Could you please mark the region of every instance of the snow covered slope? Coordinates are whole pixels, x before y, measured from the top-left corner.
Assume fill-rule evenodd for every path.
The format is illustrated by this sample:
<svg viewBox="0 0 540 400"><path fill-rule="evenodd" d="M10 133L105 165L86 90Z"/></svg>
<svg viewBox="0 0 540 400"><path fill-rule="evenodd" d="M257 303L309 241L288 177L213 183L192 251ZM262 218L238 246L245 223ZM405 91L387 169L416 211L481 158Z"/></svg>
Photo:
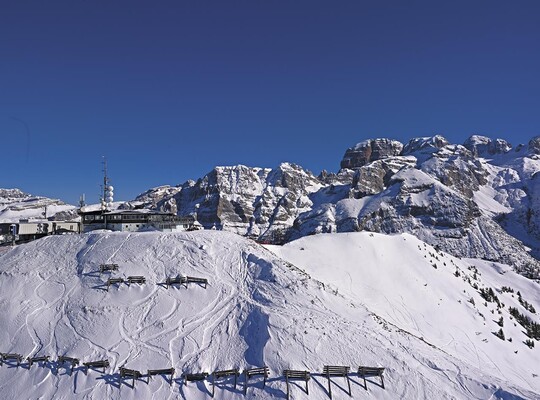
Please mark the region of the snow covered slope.
<svg viewBox="0 0 540 400"><path fill-rule="evenodd" d="M59 354L80 358L82 362L107 358L112 365L104 372L75 370L72 375L55 362L17 368L11 363L0 366L0 388L3 398L84 399L209 398L211 389L209 382L183 384L180 373L268 365L272 373L265 389L255 379L245 396L229 382L216 387L216 399L285 398L286 384L280 373L286 368L311 370L310 399L328 399L326 380L321 374L323 364L350 366L354 372L359 365L386 366L384 390L375 378L369 378L366 391L357 375L351 374L353 398L402 399L532 399L540 397L538 347L530 349L522 343L524 335L506 313L511 304L525 313L514 292L497 293L504 304L499 315L491 301L486 308L478 291L472 285L494 287L510 286L530 304L540 310L538 285L511 272L508 267L452 258L408 235L388 236L365 233L319 235L300 239L281 248L272 246L270 250L230 232L201 231L188 233L117 233L103 232L74 236L48 237L8 250L0 258L0 351L25 355L50 355L53 362ZM175 367L178 375L172 385L163 378L137 380L133 390L126 381L119 385L118 368L124 364L129 368L141 370ZM167 277L179 274L209 279L208 289L195 284L167 289L163 283ZM107 277L146 276L146 285L115 285L106 290ZM344 379L334 379L334 398L348 398ZM514 341L503 341L492 334L500 315L504 320L504 333ZM100 263L118 263L119 272L99 274ZM308 398L301 385L292 384L292 399ZM478 269L476 280L471 266Z"/></svg>

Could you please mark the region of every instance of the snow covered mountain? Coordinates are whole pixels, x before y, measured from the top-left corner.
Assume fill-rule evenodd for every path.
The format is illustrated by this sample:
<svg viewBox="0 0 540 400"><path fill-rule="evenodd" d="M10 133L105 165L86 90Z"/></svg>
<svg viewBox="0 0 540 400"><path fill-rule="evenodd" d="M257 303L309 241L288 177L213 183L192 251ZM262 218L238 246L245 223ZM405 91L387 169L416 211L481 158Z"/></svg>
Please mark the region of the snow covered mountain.
<svg viewBox="0 0 540 400"><path fill-rule="evenodd" d="M25 193L18 189L0 189L0 222L17 222L21 219L54 217L56 219L65 220L76 216L75 207L67 204L59 200L40 196L35 196Z"/></svg>
<svg viewBox="0 0 540 400"><path fill-rule="evenodd" d="M407 232L456 256L478 258L510 264L526 276L539 278L540 230L540 177L540 137L532 138L528 145L519 145L514 148L505 140L473 135L462 145L450 144L443 136L414 138L405 144L389 139L371 139L363 141L346 150L338 173L323 172L318 176L294 164L284 163L274 169L254 168L245 166L217 167L198 181L189 181L176 187L165 186L150 190L136 199L148 207L174 211L181 215L192 214L204 227L228 230L269 243L282 243L316 233L367 231L390 233Z"/></svg>
<svg viewBox="0 0 540 400"><path fill-rule="evenodd" d="M13 360L0 365L0 387L3 398L82 399L210 398L211 380L184 385L180 374L268 365L271 374L264 390L259 379L251 381L246 395L229 380L216 385L216 399L285 398L286 386L282 369L296 369L312 371L308 397L315 400L328 399L326 378L321 374L323 365L345 365L356 371L359 365L386 367L384 390L377 378L368 378L367 389L356 373L349 374L353 398L405 399L540 399L540 367L537 346L530 348L532 330L537 329L540 294L538 283L519 275L508 266L485 261L453 257L407 234L387 235L366 232L314 235L279 246L263 245L229 232L207 230L187 233L120 233L104 232L67 236L52 236L12 248L0 256L0 352L32 356L50 356L50 360L30 367L25 361L18 369ZM131 379L121 380L118 372L121 365L144 372L148 369L175 368L176 376L172 383L163 377L137 379L131 389ZM60 354L79 358L81 363L106 359L111 363L104 372L76 367L73 372L55 361ZM194 284L168 288L163 283L167 277L176 275L208 278L208 288ZM107 278L135 276L145 276L145 285L121 283L107 288ZM349 398L344 378L333 378L333 398ZM292 399L307 398L301 382L291 384ZM100 263L118 263L118 272L99 274Z"/></svg>

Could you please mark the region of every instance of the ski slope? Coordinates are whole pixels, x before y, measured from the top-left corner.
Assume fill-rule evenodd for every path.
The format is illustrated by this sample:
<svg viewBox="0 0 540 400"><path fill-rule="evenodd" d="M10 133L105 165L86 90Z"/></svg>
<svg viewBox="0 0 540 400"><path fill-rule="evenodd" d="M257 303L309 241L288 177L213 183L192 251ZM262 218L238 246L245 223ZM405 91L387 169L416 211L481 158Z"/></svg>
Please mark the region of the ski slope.
<svg viewBox="0 0 540 400"><path fill-rule="evenodd" d="M261 245L237 235L220 231L200 231L187 233L123 233L99 232L83 235L48 237L11 249L0 256L0 352L30 356L50 355L52 362L18 368L11 362L0 367L0 389L3 398L82 399L210 399L211 381L184 384L180 374L267 365L271 373L264 390L259 379L252 380L244 397L242 383L235 389L230 380L216 386L216 399L285 398L287 389L282 374L283 369L304 369L312 372L308 397L301 381L291 384L291 399L328 399L327 382L321 373L323 365L347 365L354 371L361 365L385 367L385 390L376 378L368 378L367 391L358 375L350 373L353 398L394 399L540 399L538 348L528 349L519 325L514 327L505 309L518 302L509 292L498 295L507 305L502 311L505 335L514 341L503 341L493 335L499 314L492 314L476 290L465 279L472 264L478 269L476 283L496 288L509 284L540 310L539 285L512 273L507 267L474 260L459 260L439 252L409 235L388 236L365 233L319 235L303 238L282 247ZM121 365L144 372L148 369L176 368L173 384L163 377L137 380L132 389L131 380L119 381L118 369ZM111 365L105 372L76 368L73 373L54 362L59 354L76 357L82 362L108 359ZM208 278L208 288L193 284L165 288L165 278L178 275ZM146 284L105 286L108 277L146 276ZM349 398L344 378L333 378L333 398ZM118 263L119 272L99 274L99 264ZM454 276L455 269L461 269L462 276Z"/></svg>

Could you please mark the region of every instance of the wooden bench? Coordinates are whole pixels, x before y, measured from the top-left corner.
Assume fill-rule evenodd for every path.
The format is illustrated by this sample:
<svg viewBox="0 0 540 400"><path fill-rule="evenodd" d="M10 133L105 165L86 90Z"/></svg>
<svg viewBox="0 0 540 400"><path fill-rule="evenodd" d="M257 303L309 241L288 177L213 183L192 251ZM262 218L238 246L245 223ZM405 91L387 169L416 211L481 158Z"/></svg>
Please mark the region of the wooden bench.
<svg viewBox="0 0 540 400"><path fill-rule="evenodd" d="M378 376L381 380L381 384L383 389L385 388L384 384L383 373L385 369L384 367L374 367L360 366L358 370L358 375L364 379L364 386L367 391L367 387L366 376Z"/></svg>
<svg viewBox="0 0 540 400"><path fill-rule="evenodd" d="M122 278L109 278L107 281L107 291L109 291L109 287L112 285L119 283L124 283L124 279Z"/></svg>
<svg viewBox="0 0 540 400"><path fill-rule="evenodd" d="M345 378L347 382L348 386L348 393L351 397L351 390L350 381L348 375L351 367L345 366L333 366L325 365L323 368L323 375L327 376L328 384L328 390L330 399L332 399L331 382L331 376L341 376Z"/></svg>
<svg viewBox="0 0 540 400"><path fill-rule="evenodd" d="M215 371L212 374L213 379L212 380L212 397L214 397L216 380L227 378L233 376L234 376L234 387L236 390L237 384L237 379L240 374L238 369L234 368L236 369L234 369Z"/></svg>
<svg viewBox="0 0 540 400"><path fill-rule="evenodd" d="M186 288L188 283L196 283L202 285L204 284L204 288L206 289L208 284L208 280L205 278L201 278L186 276L185 279Z"/></svg>
<svg viewBox="0 0 540 400"><path fill-rule="evenodd" d="M200 373L186 373L181 376L184 378L184 382L187 387L187 381L202 381L206 379L208 375L208 373L204 372Z"/></svg>
<svg viewBox="0 0 540 400"><path fill-rule="evenodd" d="M63 356L59 356L57 361L59 364L70 363L71 365L71 374L73 371L74 366L78 366L79 364L79 360L80 359L71 357Z"/></svg>
<svg viewBox="0 0 540 400"><path fill-rule="evenodd" d="M308 381L310 380L310 374L308 371L296 370L285 370L284 369L283 374L285 376L287 387L287 399L291 398L290 397L289 382L289 380L293 379L304 380L306 385L306 394L309 395Z"/></svg>
<svg viewBox="0 0 540 400"><path fill-rule="evenodd" d="M22 355L15 353L0 353L0 359L1 357L0 365L3 365L4 362L8 360L16 360L17 362L17 367L19 367L22 361L23 357Z"/></svg>
<svg viewBox="0 0 540 400"><path fill-rule="evenodd" d="M132 390L134 387L135 379L137 379L141 378L142 374L140 371L132 369L124 368L126 367L122 366L119 368L120 376L120 380L127 378L131 378L132 380Z"/></svg>
<svg viewBox="0 0 540 400"><path fill-rule="evenodd" d="M266 381L269 375L269 369L267 366L263 366L265 367L246 369L243 372L245 378L244 395L247 393L248 379L254 376L258 376L262 375L264 376L263 385L263 390L265 387Z"/></svg>
<svg viewBox="0 0 540 400"><path fill-rule="evenodd" d="M85 373L87 373L89 368L95 369L99 368L103 368L103 373L105 373L105 369L110 365L108 360L102 360L98 361L88 362L83 363L83 365L85 368Z"/></svg>
<svg viewBox="0 0 540 400"><path fill-rule="evenodd" d="M167 369L162 369L148 370L147 373L147 384L149 383L150 379L151 376L160 375L170 375L170 385L172 385L173 378L175 373L175 369L173 368L165 368Z"/></svg>
<svg viewBox="0 0 540 400"><path fill-rule="evenodd" d="M118 264L101 264L100 267L100 273L102 273L108 271L117 271L119 267Z"/></svg>
<svg viewBox="0 0 540 400"><path fill-rule="evenodd" d="M36 357L28 357L27 360L29 364L29 369L31 368L34 363L43 362L48 362L50 357L48 356L38 356Z"/></svg>
<svg viewBox="0 0 540 400"><path fill-rule="evenodd" d="M146 278L143 276L128 276L127 278L127 282L130 284L134 283L141 284L145 284L146 282Z"/></svg>

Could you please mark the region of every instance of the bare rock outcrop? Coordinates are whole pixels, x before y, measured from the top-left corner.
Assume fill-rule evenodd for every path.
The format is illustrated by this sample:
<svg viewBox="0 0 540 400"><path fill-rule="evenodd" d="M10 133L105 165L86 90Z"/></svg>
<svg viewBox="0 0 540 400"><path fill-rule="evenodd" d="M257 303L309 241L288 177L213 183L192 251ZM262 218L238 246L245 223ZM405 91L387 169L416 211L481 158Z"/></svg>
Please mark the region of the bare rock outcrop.
<svg viewBox="0 0 540 400"><path fill-rule="evenodd" d="M403 149L403 145L400 141L384 138L378 139L371 139L361 142L346 150L345 154L340 164L342 169L354 169L359 168L373 161L379 160L394 156L400 155Z"/></svg>

